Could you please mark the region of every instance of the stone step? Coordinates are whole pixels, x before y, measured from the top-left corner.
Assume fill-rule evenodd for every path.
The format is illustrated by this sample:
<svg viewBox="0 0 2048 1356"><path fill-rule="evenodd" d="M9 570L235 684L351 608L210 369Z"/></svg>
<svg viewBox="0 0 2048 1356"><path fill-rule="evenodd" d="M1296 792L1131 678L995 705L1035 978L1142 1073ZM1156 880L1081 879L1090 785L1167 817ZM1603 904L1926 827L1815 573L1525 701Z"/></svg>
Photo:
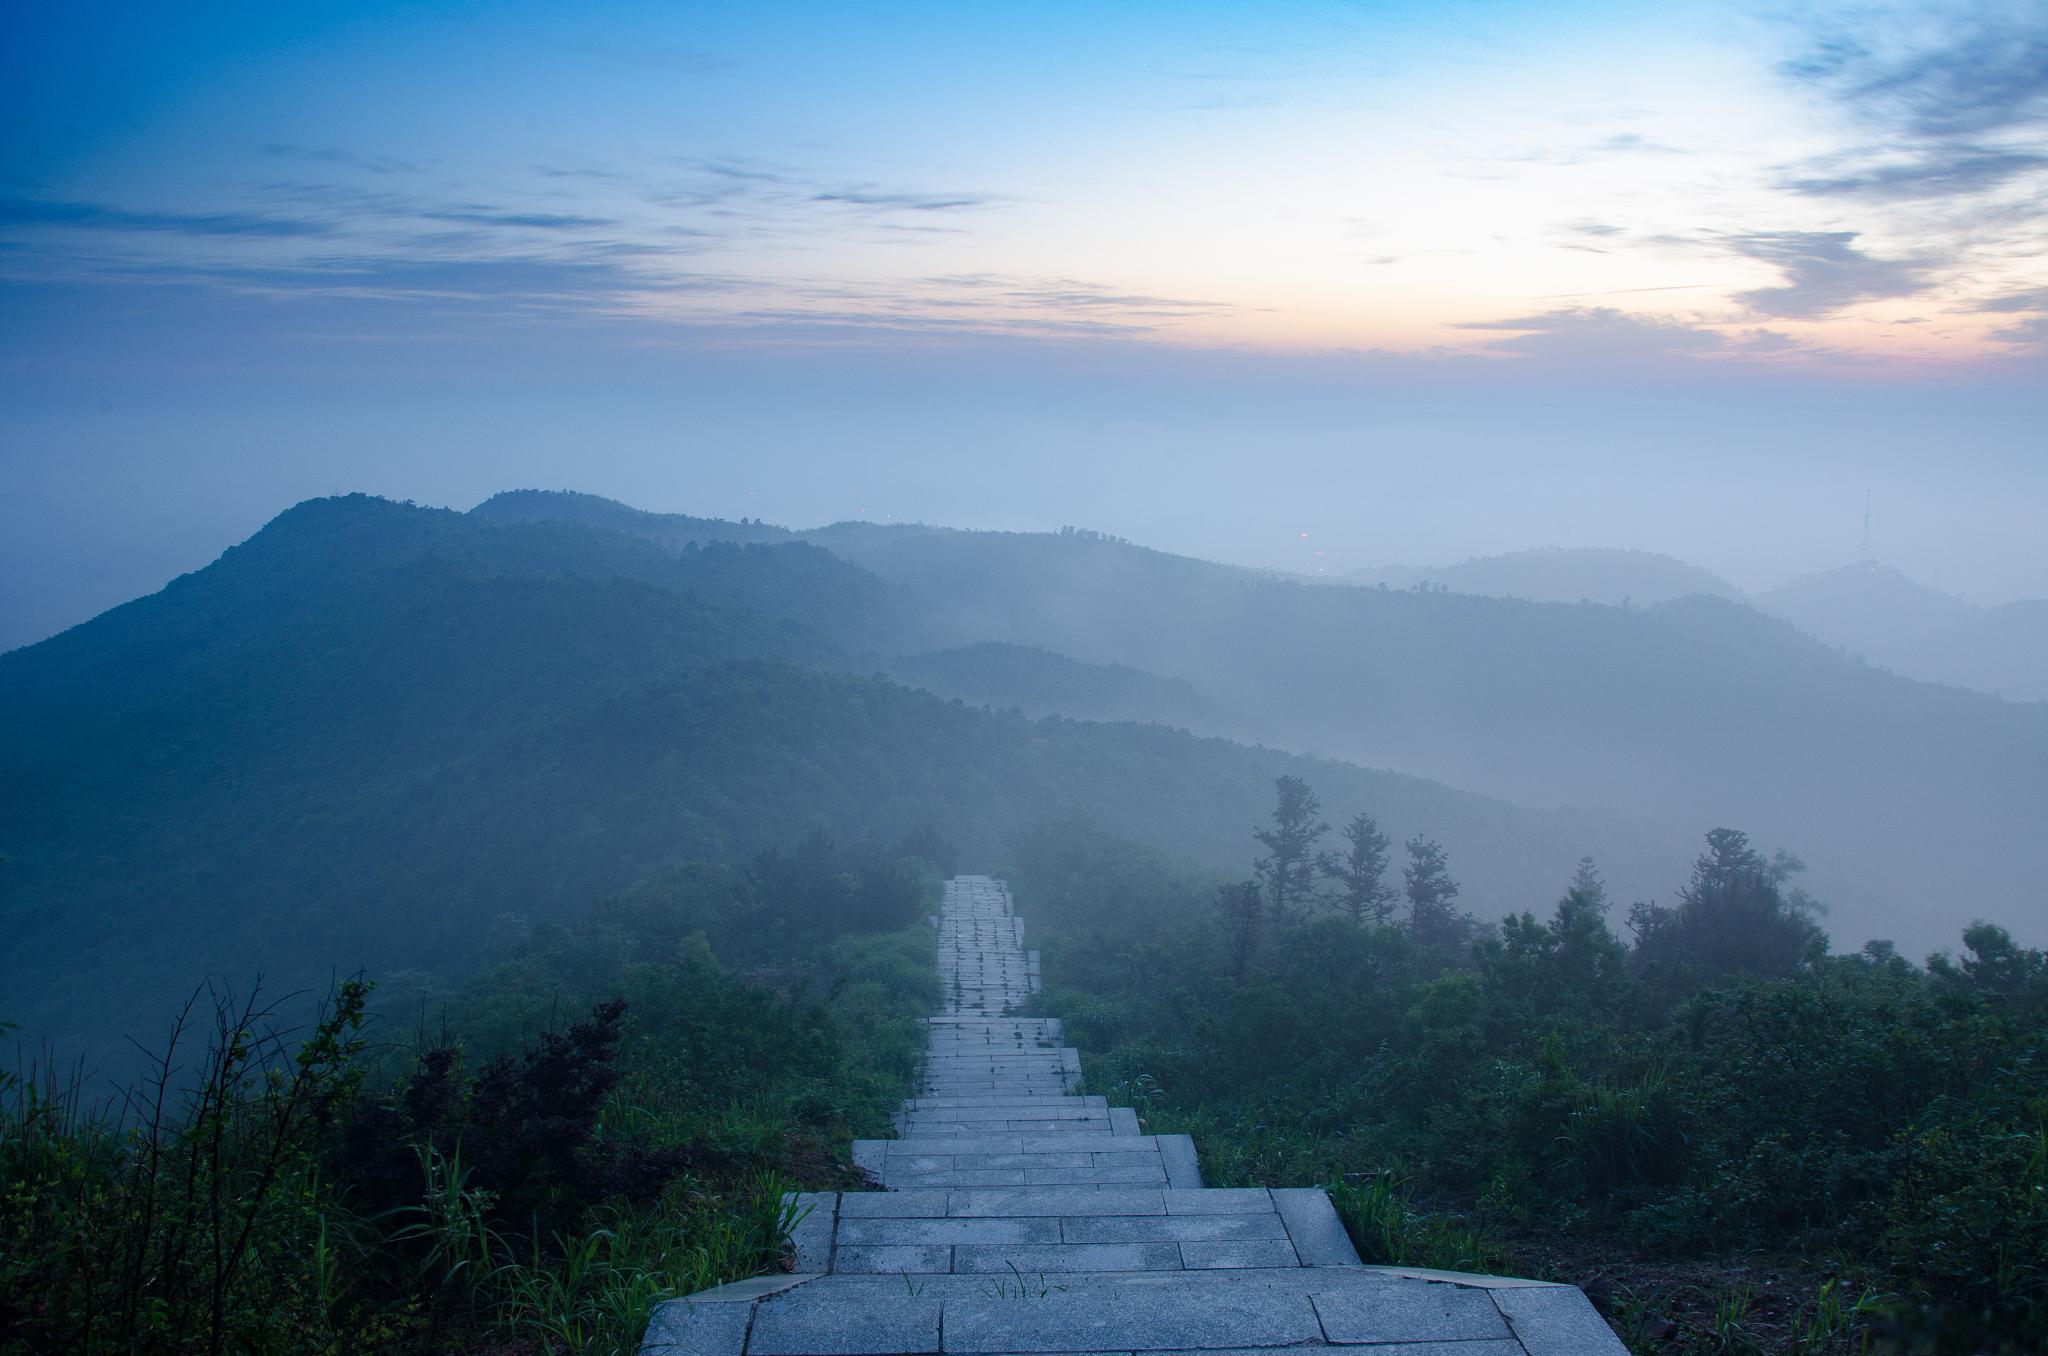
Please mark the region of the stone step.
<svg viewBox="0 0 2048 1356"><path fill-rule="evenodd" d="M854 1162L871 1178L894 1190L929 1188L1163 1186L1181 1189L1200 1189L1202 1182L1192 1141L1184 1135L1126 1136L1068 1132L1060 1134L972 1135L922 1135L914 1139L855 1141L853 1151Z"/></svg>
<svg viewBox="0 0 2048 1356"><path fill-rule="evenodd" d="M795 1235L801 1270L939 1272L1001 1270L1003 1265L1065 1272L1358 1265L1358 1258L1326 1194L1318 1189L1109 1190L1027 1186L1006 1190L908 1190L880 1193L810 1193L792 1198L802 1218Z"/></svg>
<svg viewBox="0 0 2048 1356"><path fill-rule="evenodd" d="M1008 1119L1011 1115L1027 1113L1038 1119L1080 1121L1094 1120L1107 1124L1110 1112L1109 1107L1088 1105L1083 1098L1063 1096L1041 1098L1019 1098L1002 1105L971 1105L942 1108L923 1108L910 1104L909 1114L916 1116L930 1115L965 1121Z"/></svg>
<svg viewBox="0 0 2048 1356"><path fill-rule="evenodd" d="M902 1115L896 1117L896 1129L902 1135L925 1137L1000 1132L1049 1133L1115 1133L1107 1112L1097 1112L1085 1118L1038 1116L1022 1108L1002 1108L1013 1118L1000 1120L991 1119L955 1120L949 1113L941 1111Z"/></svg>
<svg viewBox="0 0 2048 1356"><path fill-rule="evenodd" d="M1026 1133L914 1136L893 1140L855 1142L881 1144L890 1156L979 1153L1065 1153L1083 1150L1104 1153L1157 1153L1157 1135L1121 1135L1099 1132L1065 1132L1056 1134Z"/></svg>
<svg viewBox="0 0 2048 1356"><path fill-rule="evenodd" d="M1073 1093L1082 1069L1057 1020L1013 1014L1038 986L1039 954L1023 949L1023 923L1010 912L1006 887L983 876L950 880L937 927L946 1012L931 1018L922 1087L895 1118L900 1139L854 1141L854 1163L885 1190L798 1196L794 1275L760 1277L658 1307L642 1350L650 1356L856 1356L873 1353L1215 1352L1365 1346L1404 1356L1621 1356L1625 1351L1576 1288L1494 1278L1362 1266L1326 1193L1319 1189L1205 1188L1189 1137L1145 1134L1134 1110Z"/></svg>
<svg viewBox="0 0 2048 1356"><path fill-rule="evenodd" d="M1359 1267L1334 1269L1270 1268L1064 1273L841 1274L763 1278L659 1306L643 1349L650 1356L790 1356L800 1353L963 1353L1237 1352L1361 1347L1384 1349L1387 1356L1625 1356L1625 1348L1574 1287L1487 1277Z"/></svg>
<svg viewBox="0 0 2048 1356"><path fill-rule="evenodd" d="M940 1097L915 1097L904 1104L908 1110L938 1110L968 1108L1005 1108L1059 1106L1107 1110L1107 1099L1099 1095L1058 1095L1046 1096L989 1094L982 1096Z"/></svg>

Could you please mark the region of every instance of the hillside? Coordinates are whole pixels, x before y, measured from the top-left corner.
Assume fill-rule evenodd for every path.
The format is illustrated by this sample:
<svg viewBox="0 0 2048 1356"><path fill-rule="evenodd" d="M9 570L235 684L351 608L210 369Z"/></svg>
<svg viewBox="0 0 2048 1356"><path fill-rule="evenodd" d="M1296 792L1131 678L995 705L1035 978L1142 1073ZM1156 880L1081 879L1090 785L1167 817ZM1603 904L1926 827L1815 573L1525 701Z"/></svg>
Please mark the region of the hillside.
<svg viewBox="0 0 2048 1356"><path fill-rule="evenodd" d="M699 518L680 514L650 513L595 495L571 491L516 490L497 493L471 511L470 516L486 521L503 523L566 522L626 532L678 552L689 544L722 541L746 543L773 543L790 541L794 534L785 528L757 522Z"/></svg>
<svg viewBox="0 0 2048 1356"><path fill-rule="evenodd" d="M693 856L752 852L816 830L891 838L931 823L985 865L1010 829L1052 812L1092 806L1113 830L1211 865L1243 870L1275 776L1294 770L1314 779L1334 815L1369 808L1399 834L1428 831L1446 842L1472 907L1493 913L1545 899L1582 852L1600 856L1621 889L1665 888L1683 867L1691 836L1520 808L1411 778L1198 738L1153 725L1026 721L862 676L880 650L926 653L931 632L898 588L804 543L668 549L580 523L503 523L358 497L301 504L211 566L48 641L0 657L0 935L0 991L24 1031L118 1068L122 1036L154 1034L199 978L266 975L273 987L321 986L337 968L464 970L497 913L563 918L650 872Z"/></svg>
<svg viewBox="0 0 2048 1356"><path fill-rule="evenodd" d="M2038 881L2048 874L2048 848L2037 828L2048 815L2048 709L1904 679L1868 666L1738 602L1698 595L1643 609L1294 583L1085 534L1028 534L843 524L801 535L926 599L939 626L961 637L1045 648L1090 664L1120 664L1188 683L1269 730L1282 746L1412 774L1529 804L1617 807L1676 826L1731 823L1804 857L1839 940L1889 936L1910 952L1948 945L1958 920L1987 916L2034 936L2043 926Z"/></svg>
<svg viewBox="0 0 2048 1356"><path fill-rule="evenodd" d="M1345 572L1345 581L1362 585L1410 588L1425 584L1457 592L1549 602L1647 605L1695 594L1740 599L1740 591L1713 572L1668 555L1637 550L1549 547L1476 558L1441 567L1386 566Z"/></svg>
<svg viewBox="0 0 2048 1356"><path fill-rule="evenodd" d="M1219 705L1186 680L1162 678L1121 664L1085 664L1041 648L993 642L898 658L887 669L898 680L971 703L1019 710L1030 716L1059 715L1090 721L1136 721L1248 737L1252 728L1246 719Z"/></svg>
<svg viewBox="0 0 2048 1356"><path fill-rule="evenodd" d="M2023 600L1988 609L1916 582L1897 569L1869 560L1800 578L1757 595L1758 608L1790 621L1812 636L1906 676L1997 693L2014 701L2048 701L2048 600Z"/></svg>

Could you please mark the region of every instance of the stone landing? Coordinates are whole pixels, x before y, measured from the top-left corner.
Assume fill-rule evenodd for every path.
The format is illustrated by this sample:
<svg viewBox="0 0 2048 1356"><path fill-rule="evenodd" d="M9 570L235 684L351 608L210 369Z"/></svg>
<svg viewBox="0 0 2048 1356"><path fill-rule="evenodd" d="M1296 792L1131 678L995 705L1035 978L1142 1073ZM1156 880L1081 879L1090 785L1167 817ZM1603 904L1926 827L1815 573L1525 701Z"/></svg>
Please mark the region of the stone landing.
<svg viewBox="0 0 2048 1356"><path fill-rule="evenodd" d="M1002 884L984 876L949 880L936 926L946 1010L932 1019L923 1086L896 1117L896 1139L854 1142L854 1159L884 1191L804 1194L794 1274L757 1278L661 1305L646 1335L642 1356L862 1356L880 1353L1244 1352L1307 1347L1381 1348L1388 1356L1626 1356L1623 1347L1576 1288L1514 1279L1363 1266L1322 1189L1206 1188L1188 1137L1144 1134L1134 1112L1078 1093L1079 1061L1056 1020L1010 1016L1038 988L1038 964Z"/></svg>

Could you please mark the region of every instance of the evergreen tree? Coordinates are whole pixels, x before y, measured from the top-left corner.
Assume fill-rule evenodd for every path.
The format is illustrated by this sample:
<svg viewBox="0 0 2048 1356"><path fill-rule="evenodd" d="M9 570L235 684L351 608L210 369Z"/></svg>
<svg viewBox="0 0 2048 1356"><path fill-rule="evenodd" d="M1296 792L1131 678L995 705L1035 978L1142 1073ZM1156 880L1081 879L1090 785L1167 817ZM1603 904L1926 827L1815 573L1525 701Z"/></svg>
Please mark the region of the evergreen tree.
<svg viewBox="0 0 2048 1356"><path fill-rule="evenodd" d="M1405 893L1410 906L1410 931L1417 942L1426 945L1455 948L1465 935L1468 919L1453 907L1460 889L1448 872L1447 853L1441 845L1418 834L1405 844L1410 861L1404 868Z"/></svg>
<svg viewBox="0 0 2048 1356"><path fill-rule="evenodd" d="M1319 871L1338 885L1339 893L1334 904L1358 926L1384 925L1391 916L1395 891L1383 880L1389 861L1390 840L1369 815L1359 812L1339 831L1347 846L1340 852L1321 854L1318 860Z"/></svg>
<svg viewBox="0 0 2048 1356"><path fill-rule="evenodd" d="M1592 856L1582 856L1577 864L1573 878L1568 887L1568 898L1576 896L1589 906L1594 906L1604 915L1608 902L1605 885Z"/></svg>
<svg viewBox="0 0 2048 1356"><path fill-rule="evenodd" d="M1744 832L1719 827L1707 833L1708 849L1695 862L1689 881L1673 908L1640 903L1631 910L1630 926L1636 933L1635 963L1640 971L1686 987L1740 974L1783 977L1824 956L1827 939L1811 916L1818 906L1802 889L1785 890L1786 883L1803 865L1784 852L1767 860L1751 846Z"/></svg>
<svg viewBox="0 0 2048 1356"><path fill-rule="evenodd" d="M1253 830L1256 838L1269 854L1256 862L1254 869L1268 895L1271 918L1276 925L1289 919L1291 910L1298 910L1308 899L1313 888L1317 858L1315 845L1330 826L1320 819L1320 801L1302 778L1289 774L1276 779L1276 804L1271 828Z"/></svg>
<svg viewBox="0 0 2048 1356"><path fill-rule="evenodd" d="M1591 858L1582 858L1571 882L1546 925L1527 912L1505 918L1500 925L1500 938L1483 943L1480 953L1482 969L1497 986L1519 1020L1530 1021L1543 1014L1566 1012L1583 1016L1617 1001L1627 983L1627 951L1606 926L1606 891Z"/></svg>

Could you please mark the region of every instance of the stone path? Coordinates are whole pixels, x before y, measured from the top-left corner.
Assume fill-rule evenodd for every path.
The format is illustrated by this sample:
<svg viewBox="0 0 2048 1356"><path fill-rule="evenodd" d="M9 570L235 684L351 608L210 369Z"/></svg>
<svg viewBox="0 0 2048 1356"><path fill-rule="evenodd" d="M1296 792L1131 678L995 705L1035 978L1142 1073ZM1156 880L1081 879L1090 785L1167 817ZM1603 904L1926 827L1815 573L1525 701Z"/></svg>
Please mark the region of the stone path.
<svg viewBox="0 0 2048 1356"><path fill-rule="evenodd" d="M1625 1350L1577 1288L1506 1278L1363 1266L1322 1189L1205 1188L1187 1136L1144 1134L1134 1112L1076 1092L1081 1070L1055 1019L1010 1016L1038 987L1038 965L1002 883L973 875L947 882L938 928L938 966L946 984L945 1012L933 1018L923 1086L897 1117L897 1139L854 1142L854 1159L883 1191L804 1194L794 1274L756 1278L661 1305L646 1335L642 1356L845 1356L878 1353L1256 1352L1284 1348L1357 1347L1396 1356L1625 1356Z"/></svg>

